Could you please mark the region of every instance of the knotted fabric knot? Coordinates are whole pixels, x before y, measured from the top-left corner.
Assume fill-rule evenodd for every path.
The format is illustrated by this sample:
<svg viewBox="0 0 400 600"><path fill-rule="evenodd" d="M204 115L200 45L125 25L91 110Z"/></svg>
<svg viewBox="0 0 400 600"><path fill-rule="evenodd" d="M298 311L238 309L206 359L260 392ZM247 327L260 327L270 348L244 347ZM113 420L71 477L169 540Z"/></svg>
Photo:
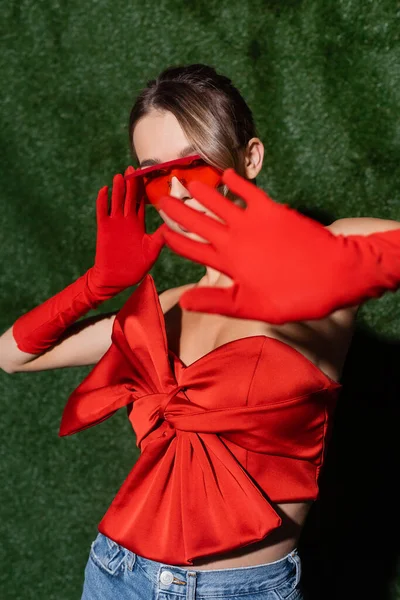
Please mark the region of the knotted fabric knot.
<svg viewBox="0 0 400 600"><path fill-rule="evenodd" d="M181 391L185 391L187 388L187 386L179 385L178 384L171 392L167 394L165 394L164 399L160 402L159 413L159 417L165 420L165 410L172 399L173 398Z"/></svg>

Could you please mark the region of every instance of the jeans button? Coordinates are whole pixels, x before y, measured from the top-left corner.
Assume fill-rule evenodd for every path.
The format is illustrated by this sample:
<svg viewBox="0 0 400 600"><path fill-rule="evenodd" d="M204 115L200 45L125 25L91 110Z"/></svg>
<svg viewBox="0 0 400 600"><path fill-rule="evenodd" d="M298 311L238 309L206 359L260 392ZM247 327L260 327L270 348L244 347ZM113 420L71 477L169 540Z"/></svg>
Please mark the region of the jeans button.
<svg viewBox="0 0 400 600"><path fill-rule="evenodd" d="M173 574L169 571L163 571L160 576L160 580L163 584L167 585L171 584L174 578Z"/></svg>

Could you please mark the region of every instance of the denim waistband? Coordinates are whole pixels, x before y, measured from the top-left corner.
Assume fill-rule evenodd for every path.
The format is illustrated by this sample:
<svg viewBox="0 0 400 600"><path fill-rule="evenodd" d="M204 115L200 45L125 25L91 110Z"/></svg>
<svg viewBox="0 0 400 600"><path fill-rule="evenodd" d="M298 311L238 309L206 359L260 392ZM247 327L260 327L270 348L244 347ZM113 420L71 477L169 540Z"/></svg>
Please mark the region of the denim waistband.
<svg viewBox="0 0 400 600"><path fill-rule="evenodd" d="M190 567L184 568L151 560L129 551L126 560L128 569L132 570L135 564L139 567L146 577L161 590L179 594L186 593L188 587L195 589L197 595L204 596L210 595L210 589L213 595L220 595L255 593L274 589L290 578L294 578L297 586L301 576L301 565L297 547L284 557L276 561L252 566L234 568L212 569L208 570L204 569L198 570Z"/></svg>

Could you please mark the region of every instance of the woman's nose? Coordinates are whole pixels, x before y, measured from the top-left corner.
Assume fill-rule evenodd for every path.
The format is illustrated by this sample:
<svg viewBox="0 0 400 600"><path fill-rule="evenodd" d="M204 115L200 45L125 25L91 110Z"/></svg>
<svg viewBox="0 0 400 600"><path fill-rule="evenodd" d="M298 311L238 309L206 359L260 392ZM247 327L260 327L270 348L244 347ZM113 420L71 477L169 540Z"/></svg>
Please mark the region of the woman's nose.
<svg viewBox="0 0 400 600"><path fill-rule="evenodd" d="M184 187L185 180L180 181L176 176L172 176L169 182L169 193L173 196L181 199L185 199L190 198L189 192L185 186Z"/></svg>

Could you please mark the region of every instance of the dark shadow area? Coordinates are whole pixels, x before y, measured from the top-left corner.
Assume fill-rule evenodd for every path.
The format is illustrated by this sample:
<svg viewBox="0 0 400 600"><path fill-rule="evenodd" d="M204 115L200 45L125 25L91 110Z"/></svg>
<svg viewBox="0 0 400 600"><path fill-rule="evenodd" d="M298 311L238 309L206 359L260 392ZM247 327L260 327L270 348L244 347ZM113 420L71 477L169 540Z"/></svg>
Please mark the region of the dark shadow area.
<svg viewBox="0 0 400 600"><path fill-rule="evenodd" d="M399 555L400 516L399 512L398 477L400 470L400 438L399 434L400 416L400 341L389 341L376 336L373 332L357 327L347 357L341 380L343 387L338 403L324 469L320 479L320 498L311 509L300 540L299 551L303 565L303 585L306 600L351 600L365 598L389 600Z"/></svg>

